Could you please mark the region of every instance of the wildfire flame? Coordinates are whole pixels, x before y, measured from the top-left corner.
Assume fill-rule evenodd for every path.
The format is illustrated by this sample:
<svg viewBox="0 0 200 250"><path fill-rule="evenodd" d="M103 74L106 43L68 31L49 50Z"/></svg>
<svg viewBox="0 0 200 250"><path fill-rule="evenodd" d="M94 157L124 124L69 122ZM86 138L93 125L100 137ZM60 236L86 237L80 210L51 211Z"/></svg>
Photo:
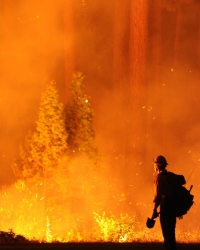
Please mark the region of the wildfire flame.
<svg viewBox="0 0 200 250"><path fill-rule="evenodd" d="M69 196L65 197L66 193L62 190L56 190L56 194L60 196L55 198L53 192L50 197L44 196L44 184L40 183L36 185L22 181L17 181L13 186L2 189L1 194L1 202L0 215L1 215L0 226L1 230L7 231L10 227L16 234L23 235L26 239L33 240L37 240L41 242L108 242L128 242L139 241L143 242L156 241L162 241L162 237L159 226L152 230L147 229L144 222L139 221L136 213L131 213L121 212L117 214L111 212L106 212L99 209L100 206L96 203L91 206L92 202L89 198L93 198L87 190L90 187L82 186L80 189L82 193L82 197L80 192L74 197ZM199 230L195 228L195 231L177 232L179 241L190 241L194 242L198 241ZM89 212L85 207L82 200L83 196L88 206ZM74 187L78 187L80 184L77 179ZM88 183L89 181L83 180L92 188L92 183ZM51 178L46 182L51 183Z"/></svg>

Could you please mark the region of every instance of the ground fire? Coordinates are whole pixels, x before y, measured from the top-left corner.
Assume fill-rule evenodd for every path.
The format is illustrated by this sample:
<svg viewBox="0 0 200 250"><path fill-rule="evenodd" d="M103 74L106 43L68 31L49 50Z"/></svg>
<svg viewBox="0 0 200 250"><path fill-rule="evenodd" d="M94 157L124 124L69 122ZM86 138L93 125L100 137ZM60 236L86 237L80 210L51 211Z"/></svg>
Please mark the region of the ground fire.
<svg viewBox="0 0 200 250"><path fill-rule="evenodd" d="M1 191L1 205L0 212L1 216L0 227L2 231L9 231L10 228L17 234L22 236L29 240L36 240L42 242L135 242L147 242L162 241L162 237L159 228L151 229L145 228L144 221L137 220L137 214L133 213L128 214L122 210L121 213L115 214L112 211L112 205L107 202L109 207L105 208L106 204L99 204L98 201L99 196L95 198L92 194L93 187L93 183L89 183L88 179L82 181L89 186L80 186L80 180L75 180L74 186L69 187L72 188L80 187L80 190L73 194L75 196L69 197L64 190L57 190L49 196L44 196L44 183L38 183L38 185L33 185L33 183L26 184L20 181L11 187ZM184 230L180 228L177 233L178 241L185 242L199 242L199 232L198 228L190 230ZM104 208L110 212L105 212L100 209ZM58 197L52 197L57 193ZM47 181L51 183L51 178Z"/></svg>

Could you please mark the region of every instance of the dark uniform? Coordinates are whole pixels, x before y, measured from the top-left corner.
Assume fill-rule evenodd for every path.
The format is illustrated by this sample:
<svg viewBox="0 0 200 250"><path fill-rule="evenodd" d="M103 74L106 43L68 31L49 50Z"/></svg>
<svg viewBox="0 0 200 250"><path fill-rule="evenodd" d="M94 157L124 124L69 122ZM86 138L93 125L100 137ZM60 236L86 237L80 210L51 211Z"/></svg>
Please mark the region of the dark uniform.
<svg viewBox="0 0 200 250"><path fill-rule="evenodd" d="M173 195L175 188L176 190L176 185L181 185L185 184L185 180L183 176L181 175L179 176L167 171L166 168L167 163L166 161L164 165L157 165L158 168L156 172L158 173L155 180L155 193L154 204L155 202L154 211L154 217L157 217L158 214L157 211L158 206L160 206L160 222L165 245L166 249L172 250L176 250L176 240L175 236L176 220L176 216L174 212L172 200L173 200ZM159 157L162 159L160 155ZM158 162L153 162L156 163Z"/></svg>

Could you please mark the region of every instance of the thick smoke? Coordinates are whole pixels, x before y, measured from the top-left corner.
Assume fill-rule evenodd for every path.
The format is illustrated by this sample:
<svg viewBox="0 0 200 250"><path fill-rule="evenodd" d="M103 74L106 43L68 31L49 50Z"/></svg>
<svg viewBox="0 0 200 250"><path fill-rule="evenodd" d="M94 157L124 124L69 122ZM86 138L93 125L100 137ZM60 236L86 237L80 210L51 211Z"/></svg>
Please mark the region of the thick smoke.
<svg viewBox="0 0 200 250"><path fill-rule="evenodd" d="M131 131L127 119L131 115L127 107L127 95L121 96L121 89L116 88L114 93L112 65L113 23L114 23L113 6L114 1L89 0L81 1L76 0L74 4L75 41L74 45L76 61L76 70L81 71L85 74L86 89L95 112L95 124L97 144L110 164L110 175L116 176L120 184L120 193L126 192L128 210L137 209L146 220L146 213L151 212L151 205L153 193L153 174L152 159L159 154L164 154L169 162L169 170L184 174L186 179L190 177L188 184L194 184L194 193L198 200L199 158L200 160L198 131L199 127L199 102L198 83L196 62L197 34L197 14L193 15L195 6L185 9L185 14L181 24L182 30L180 47L178 52L179 68L174 68L173 61L173 46L176 30L172 21L176 13L168 13L164 11L163 23L164 31L162 35L163 43L162 78L161 82L156 84L161 88L155 88L155 83L150 81L146 85L147 98L146 113L146 158L142 164L138 161L136 171L131 162L132 152L126 145L128 135L127 131ZM0 73L0 116L1 120L0 127L1 140L0 147L0 186L12 182L14 177L12 173L11 162L18 153L19 145L24 142L24 138L30 129L34 129L38 108L41 93L49 81L56 80L59 86L61 98L65 101L64 61L63 48L64 44L63 1L33 0L17 0L15 1L4 1L1 5L0 21L2 25L0 32L1 39L0 44L0 60L1 64ZM194 209L188 219L196 217ZM120 108L121 116L116 116L116 111ZM143 169L138 174L138 166ZM158 113L157 106L161 107Z"/></svg>
<svg viewBox="0 0 200 250"><path fill-rule="evenodd" d="M23 143L25 137L30 129L35 127L36 116L38 111L38 106L41 93L48 82L52 80L56 80L62 72L56 75L54 71L63 47L63 42L60 24L58 18L61 7L61 2L51 1L51 5L48 1L24 1L1 1L1 39L0 43L1 47L0 59L1 63L0 92L1 134L1 139L0 148L1 152L0 157L1 170L0 179L0 184L10 183L13 177L11 167L11 163L13 159L18 154L19 145Z"/></svg>

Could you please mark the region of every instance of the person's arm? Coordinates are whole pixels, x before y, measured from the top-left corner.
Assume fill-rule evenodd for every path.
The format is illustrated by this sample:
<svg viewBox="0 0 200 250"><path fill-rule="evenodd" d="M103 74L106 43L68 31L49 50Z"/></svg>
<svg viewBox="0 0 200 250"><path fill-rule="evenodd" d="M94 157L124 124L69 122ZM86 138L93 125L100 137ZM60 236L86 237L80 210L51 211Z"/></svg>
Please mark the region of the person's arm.
<svg viewBox="0 0 200 250"><path fill-rule="evenodd" d="M155 184L155 196L153 201L154 203L153 213L152 217L155 218L159 215L158 214L157 210L161 202L162 195L161 194L159 188L160 190L159 185L159 176L157 176L157 177L154 184Z"/></svg>
<svg viewBox="0 0 200 250"><path fill-rule="evenodd" d="M159 211L158 213L157 209L159 205L160 204L155 203L152 215L152 219L157 218L159 214Z"/></svg>
<svg viewBox="0 0 200 250"><path fill-rule="evenodd" d="M155 202L154 208L153 211L157 211L158 208L160 204Z"/></svg>

